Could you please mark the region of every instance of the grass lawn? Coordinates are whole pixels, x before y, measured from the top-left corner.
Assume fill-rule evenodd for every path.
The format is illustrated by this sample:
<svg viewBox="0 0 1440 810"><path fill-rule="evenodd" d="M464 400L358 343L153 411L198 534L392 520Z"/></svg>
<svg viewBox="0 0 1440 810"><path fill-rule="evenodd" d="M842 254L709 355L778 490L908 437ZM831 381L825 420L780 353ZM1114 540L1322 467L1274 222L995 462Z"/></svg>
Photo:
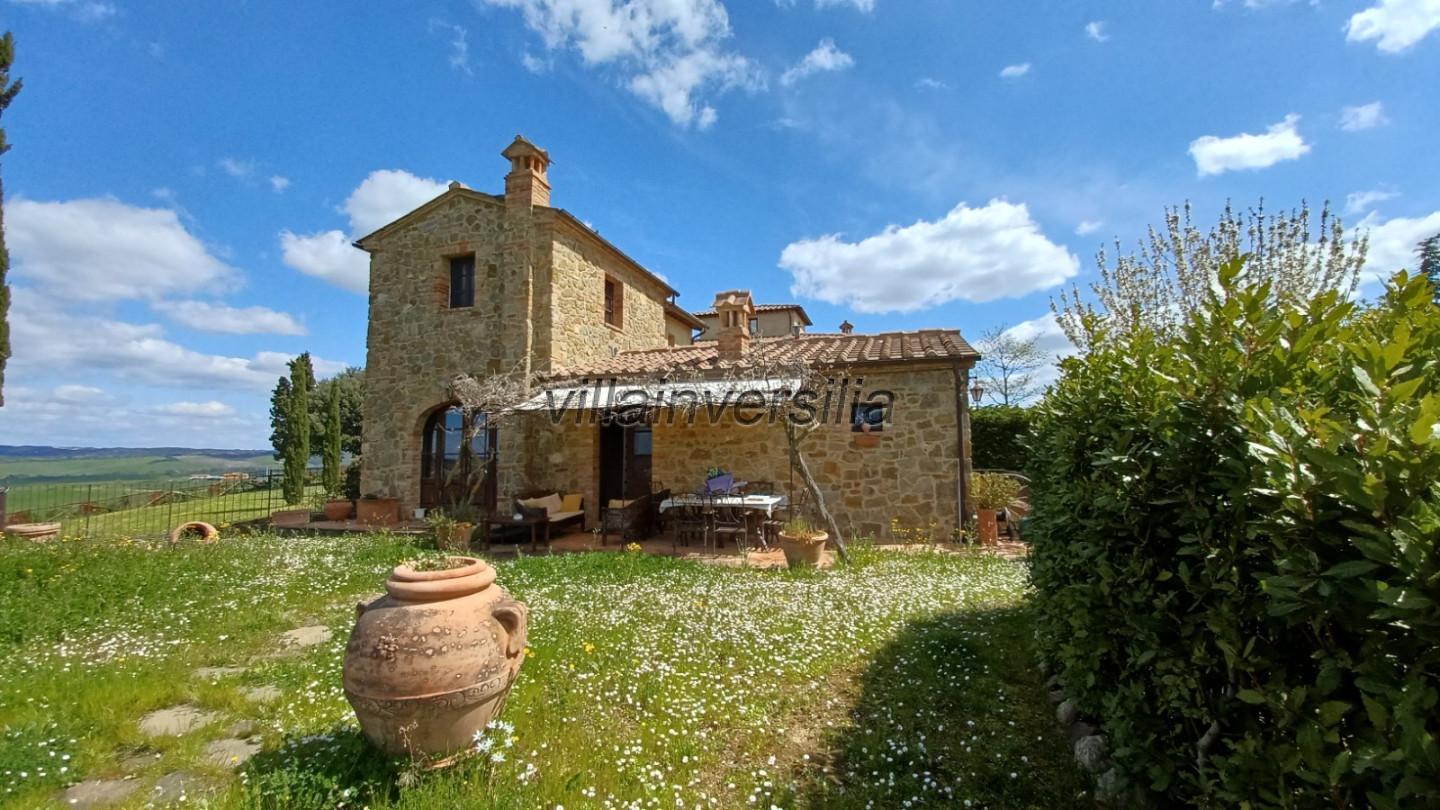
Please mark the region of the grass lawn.
<svg viewBox="0 0 1440 810"><path fill-rule="evenodd" d="M392 564L424 554L398 537L235 538L167 551L135 543L76 541L38 547L5 540L0 550L0 805L47 807L75 782L132 778L126 806L138 806L183 782L187 800L221 807L572 808L665 807L1075 807L1089 804L1033 663L1024 564L991 557L861 551L853 566L817 573L733 569L627 553L557 555L499 562L499 581L531 608L529 656L499 726L486 735L490 751L443 772L424 773L376 754L363 742L340 688L341 664L356 601L377 593ZM138 723L148 712L181 704L209 713L209 722L180 736L146 737ZM260 744L261 751L237 769L208 758L207 745L243 738ZM284 632L313 624L333 629L331 640L287 653L278 642ZM260 687L278 687L278 698L261 702L247 696ZM236 668L199 675L199 667Z"/></svg>

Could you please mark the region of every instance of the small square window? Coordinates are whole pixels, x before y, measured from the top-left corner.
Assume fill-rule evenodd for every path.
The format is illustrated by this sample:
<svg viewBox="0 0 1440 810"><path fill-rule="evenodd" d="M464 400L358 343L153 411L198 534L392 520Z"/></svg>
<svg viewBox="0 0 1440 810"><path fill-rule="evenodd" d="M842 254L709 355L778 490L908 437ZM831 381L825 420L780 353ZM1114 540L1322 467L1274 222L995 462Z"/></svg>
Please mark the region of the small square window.
<svg viewBox="0 0 1440 810"><path fill-rule="evenodd" d="M449 259L450 278L449 293L449 308L464 308L473 307L475 294L475 255L470 255L453 257Z"/></svg>
<svg viewBox="0 0 1440 810"><path fill-rule="evenodd" d="M852 406L852 432L863 432L868 426L868 432L879 432L885 430L885 424L888 414L887 406L865 403L860 403Z"/></svg>

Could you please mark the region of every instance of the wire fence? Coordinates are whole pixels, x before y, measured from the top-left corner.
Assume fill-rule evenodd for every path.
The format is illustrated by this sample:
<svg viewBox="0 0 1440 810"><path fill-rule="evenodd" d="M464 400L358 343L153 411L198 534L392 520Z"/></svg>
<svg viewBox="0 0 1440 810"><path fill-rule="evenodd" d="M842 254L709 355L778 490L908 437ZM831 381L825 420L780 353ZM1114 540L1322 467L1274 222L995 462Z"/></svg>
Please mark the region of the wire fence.
<svg viewBox="0 0 1440 810"><path fill-rule="evenodd" d="M261 474L236 473L158 481L21 484L4 488L4 523L60 523L62 536L151 538L165 536L171 529L189 521L202 521L219 526L267 517L274 511L287 508L282 487L283 471L273 470ZM319 468L306 471L306 501L323 491Z"/></svg>

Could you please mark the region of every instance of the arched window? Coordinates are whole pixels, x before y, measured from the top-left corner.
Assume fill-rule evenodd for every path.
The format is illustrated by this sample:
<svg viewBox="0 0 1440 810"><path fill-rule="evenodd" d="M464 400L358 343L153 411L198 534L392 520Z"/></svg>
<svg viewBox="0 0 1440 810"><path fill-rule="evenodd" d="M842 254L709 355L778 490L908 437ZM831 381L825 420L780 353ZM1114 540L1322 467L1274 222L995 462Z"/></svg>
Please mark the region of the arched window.
<svg viewBox="0 0 1440 810"><path fill-rule="evenodd" d="M476 464L492 462L497 448L498 430L487 424L487 414L479 413L468 416L457 404L436 410L427 420L424 428L421 465L422 499L428 505L442 503L446 489L464 488L471 471L478 472ZM464 447L465 435L473 431L468 453Z"/></svg>

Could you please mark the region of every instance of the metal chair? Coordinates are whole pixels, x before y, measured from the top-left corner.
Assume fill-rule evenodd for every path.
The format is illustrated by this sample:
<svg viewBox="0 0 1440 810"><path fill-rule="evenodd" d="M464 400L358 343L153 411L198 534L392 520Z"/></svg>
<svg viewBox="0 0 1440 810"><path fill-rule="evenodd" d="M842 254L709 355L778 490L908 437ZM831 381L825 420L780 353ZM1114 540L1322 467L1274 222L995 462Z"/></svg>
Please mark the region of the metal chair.
<svg viewBox="0 0 1440 810"><path fill-rule="evenodd" d="M685 504L670 510L674 513L673 522L673 546L684 545L688 546L692 540L697 541L703 546L708 546L710 536L708 519L702 507L697 505Z"/></svg>
<svg viewBox="0 0 1440 810"><path fill-rule="evenodd" d="M729 537L735 538L737 549L743 554L749 550L749 541L751 532L750 517L749 511L741 508L725 506L718 506L712 510L712 533L715 537L717 547L721 545L721 539Z"/></svg>

